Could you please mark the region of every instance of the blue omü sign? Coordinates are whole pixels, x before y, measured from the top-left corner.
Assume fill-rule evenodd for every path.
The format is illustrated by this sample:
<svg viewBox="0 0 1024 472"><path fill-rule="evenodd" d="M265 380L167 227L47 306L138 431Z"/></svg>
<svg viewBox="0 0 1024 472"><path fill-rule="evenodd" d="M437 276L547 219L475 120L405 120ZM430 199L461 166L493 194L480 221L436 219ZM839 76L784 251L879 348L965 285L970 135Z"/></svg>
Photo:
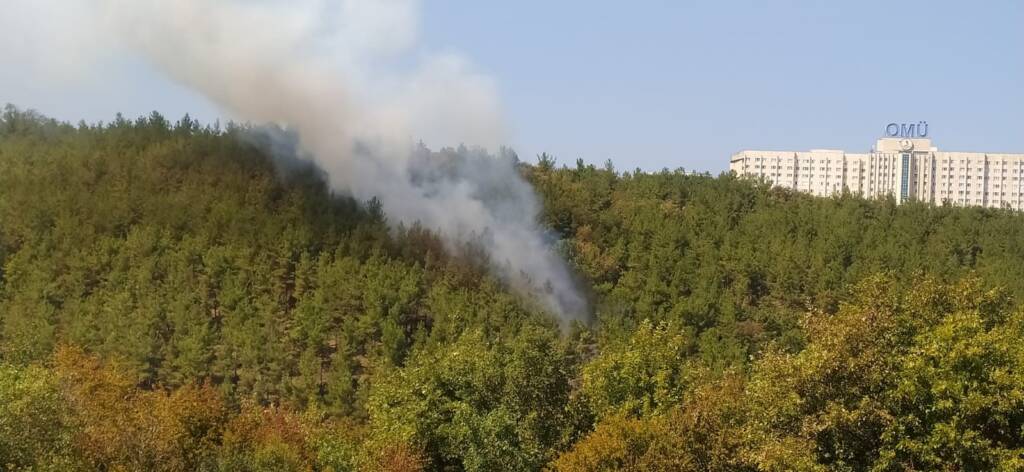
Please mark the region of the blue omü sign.
<svg viewBox="0 0 1024 472"><path fill-rule="evenodd" d="M928 124L924 120L915 124L913 123L904 123L900 124L896 123L889 123L884 130L887 137L921 138L928 137Z"/></svg>

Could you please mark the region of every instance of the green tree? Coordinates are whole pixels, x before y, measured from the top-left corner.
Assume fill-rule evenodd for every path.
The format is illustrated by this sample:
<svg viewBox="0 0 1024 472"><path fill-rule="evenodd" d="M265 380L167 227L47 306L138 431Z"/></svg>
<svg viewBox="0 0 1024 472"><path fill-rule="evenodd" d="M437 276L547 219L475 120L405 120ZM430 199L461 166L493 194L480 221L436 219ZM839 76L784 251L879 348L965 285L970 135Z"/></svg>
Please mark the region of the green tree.
<svg viewBox="0 0 1024 472"><path fill-rule="evenodd" d="M671 323L655 324L645 319L628 340L612 343L582 368L582 391L594 412L600 417L614 414L638 416L665 411L682 401L684 395L688 388L687 358L694 350L693 338L687 331Z"/></svg>
<svg viewBox="0 0 1024 472"><path fill-rule="evenodd" d="M72 470L78 468L72 450L72 443L76 430L73 414L61 394L57 377L51 372L36 365L20 368L0 365L0 465L6 470Z"/></svg>
<svg viewBox="0 0 1024 472"><path fill-rule="evenodd" d="M569 389L564 370L564 358L557 339L548 331L528 330L507 344L491 344L477 331L464 334L454 343L436 351L419 353L409 365L381 376L372 387L368 406L374 434L419 444L430 454L433 467L457 466L466 470L536 470L551 458L563 435L561 424Z"/></svg>

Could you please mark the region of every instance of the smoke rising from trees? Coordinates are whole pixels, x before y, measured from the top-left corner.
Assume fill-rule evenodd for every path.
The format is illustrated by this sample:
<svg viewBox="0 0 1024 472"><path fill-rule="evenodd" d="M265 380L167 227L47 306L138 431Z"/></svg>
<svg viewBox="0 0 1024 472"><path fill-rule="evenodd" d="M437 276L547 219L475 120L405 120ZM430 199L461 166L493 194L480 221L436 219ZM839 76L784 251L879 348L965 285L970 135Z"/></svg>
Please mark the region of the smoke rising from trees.
<svg viewBox="0 0 1024 472"><path fill-rule="evenodd" d="M564 321L584 318L587 310L565 263L554 252L544 230L537 225L538 201L508 155L490 156L481 149L496 149L506 140L495 85L458 54L426 52L417 43L418 2L414 0L260 0L256 1L154 0L15 0L15 21L3 21L0 37L9 36L0 53L9 58L30 56L52 73L81 72L107 55L137 54L174 80L202 94L238 120L279 125L298 135L301 150L326 171L332 189L363 199L378 197L391 222L415 223L440 232L452 250L468 242L481 243L497 275L526 297L537 299ZM434 147L464 143L471 148L433 154L414 144L419 139Z"/></svg>

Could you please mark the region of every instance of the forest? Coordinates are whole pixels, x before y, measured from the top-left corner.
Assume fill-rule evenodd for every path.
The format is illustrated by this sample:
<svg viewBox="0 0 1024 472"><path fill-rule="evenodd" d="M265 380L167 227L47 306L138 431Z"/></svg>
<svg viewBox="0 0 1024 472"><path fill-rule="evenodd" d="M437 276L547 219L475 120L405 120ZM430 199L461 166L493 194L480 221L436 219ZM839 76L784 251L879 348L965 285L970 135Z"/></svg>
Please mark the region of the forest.
<svg viewBox="0 0 1024 472"><path fill-rule="evenodd" d="M591 305L591 319L567 325L510 290L472 251L452 252L430 228L392 223L377 200L360 201L330 190L318 168L281 165L245 124L202 125L187 116L174 122L160 115L72 125L8 105L0 116L0 469L18 471L801 471L1023 470L1024 458L1024 216L1008 210L866 200L853 195L815 198L754 181L669 170L648 172L575 162L566 166L547 154L516 164L543 203L539 221L559 238L557 248L575 271ZM432 158L451 159L463 149L441 149Z"/></svg>

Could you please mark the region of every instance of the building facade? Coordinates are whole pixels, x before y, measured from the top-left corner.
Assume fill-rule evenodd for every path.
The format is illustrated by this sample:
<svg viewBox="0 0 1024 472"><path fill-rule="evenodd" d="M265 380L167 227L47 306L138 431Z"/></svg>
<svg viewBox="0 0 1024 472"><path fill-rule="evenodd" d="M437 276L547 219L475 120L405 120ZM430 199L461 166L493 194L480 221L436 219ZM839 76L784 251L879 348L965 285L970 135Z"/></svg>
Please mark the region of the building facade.
<svg viewBox="0 0 1024 472"><path fill-rule="evenodd" d="M927 137L888 136L879 140L869 153L849 153L839 150L818 149L805 152L748 150L733 154L729 169L740 176L763 179L775 185L822 196L830 196L846 191L869 198L891 195L899 202L914 200L936 204L947 202L956 205L1024 209L1024 154L1017 154L939 151Z"/></svg>

